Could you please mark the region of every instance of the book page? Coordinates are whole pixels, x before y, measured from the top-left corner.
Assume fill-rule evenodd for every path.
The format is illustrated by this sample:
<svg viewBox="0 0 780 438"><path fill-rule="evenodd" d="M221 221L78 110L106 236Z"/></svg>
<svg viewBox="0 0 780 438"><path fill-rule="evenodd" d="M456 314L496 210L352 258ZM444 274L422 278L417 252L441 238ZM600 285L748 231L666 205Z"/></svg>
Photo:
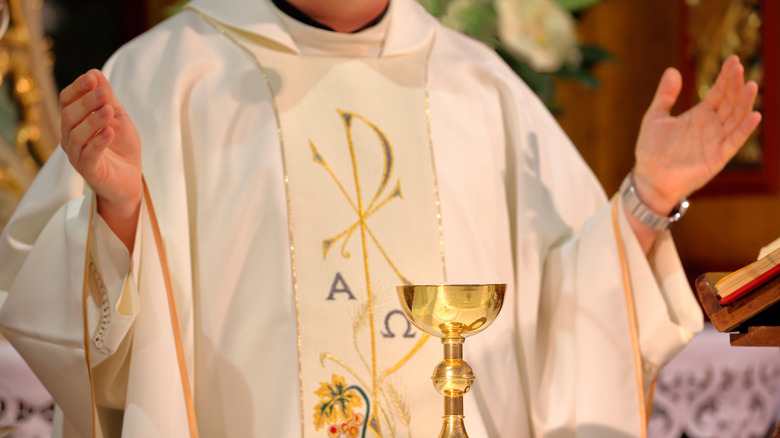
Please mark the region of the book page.
<svg viewBox="0 0 780 438"><path fill-rule="evenodd" d="M758 260L764 257L774 250L780 247L780 238L777 239L761 249L758 256Z"/></svg>

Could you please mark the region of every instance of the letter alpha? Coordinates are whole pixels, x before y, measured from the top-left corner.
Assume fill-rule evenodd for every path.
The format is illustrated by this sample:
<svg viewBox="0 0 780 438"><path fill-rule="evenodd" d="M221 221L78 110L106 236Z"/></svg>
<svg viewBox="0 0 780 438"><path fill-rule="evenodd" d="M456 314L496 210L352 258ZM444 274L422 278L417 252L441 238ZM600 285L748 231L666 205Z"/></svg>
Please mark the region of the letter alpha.
<svg viewBox="0 0 780 438"><path fill-rule="evenodd" d="M356 300L356 299L340 273L337 272L331 287L327 300L335 300L334 293L344 293L348 294L350 300Z"/></svg>

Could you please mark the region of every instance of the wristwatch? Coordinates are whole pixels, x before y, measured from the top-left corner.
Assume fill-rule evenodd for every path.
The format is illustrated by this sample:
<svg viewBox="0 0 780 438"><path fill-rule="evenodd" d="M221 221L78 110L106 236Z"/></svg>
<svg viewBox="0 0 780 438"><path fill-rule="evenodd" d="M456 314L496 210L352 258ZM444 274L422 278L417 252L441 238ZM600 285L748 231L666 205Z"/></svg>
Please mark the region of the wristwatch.
<svg viewBox="0 0 780 438"><path fill-rule="evenodd" d="M662 231L670 228L682 218L689 206L689 202L687 198L683 198L672 211L670 215L666 217L658 215L646 206L638 195L634 186L632 169L622 182L620 189L621 197L624 204L628 211L638 220L643 224L657 231Z"/></svg>

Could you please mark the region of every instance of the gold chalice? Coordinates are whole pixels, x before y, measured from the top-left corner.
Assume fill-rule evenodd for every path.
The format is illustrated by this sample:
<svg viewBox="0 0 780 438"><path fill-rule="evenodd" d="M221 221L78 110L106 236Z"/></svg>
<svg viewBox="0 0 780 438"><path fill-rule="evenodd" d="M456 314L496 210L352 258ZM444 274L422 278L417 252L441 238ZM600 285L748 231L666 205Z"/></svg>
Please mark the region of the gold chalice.
<svg viewBox="0 0 780 438"><path fill-rule="evenodd" d="M464 338L476 334L489 326L501 310L506 288L505 284L473 285L418 285L398 286L397 290L403 311L412 324L424 332L441 339L444 351L444 360L437 365L433 372L432 379L436 390L445 397L443 423L439 438L468 437L463 423L463 395L470 390L475 378L470 366L462 357Z"/></svg>

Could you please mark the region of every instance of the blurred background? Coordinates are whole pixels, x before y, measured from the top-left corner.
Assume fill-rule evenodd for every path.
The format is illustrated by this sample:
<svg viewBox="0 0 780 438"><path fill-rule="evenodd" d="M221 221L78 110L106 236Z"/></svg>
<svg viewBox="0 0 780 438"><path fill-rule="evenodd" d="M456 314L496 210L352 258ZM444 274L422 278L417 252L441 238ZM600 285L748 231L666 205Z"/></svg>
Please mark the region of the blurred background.
<svg viewBox="0 0 780 438"><path fill-rule="evenodd" d="M418 0L446 25L471 35L495 49L532 88L555 115L609 193L614 193L633 164L633 149L641 119L664 69L673 65L682 72L685 86L675 111L683 111L695 103L710 87L722 61L733 52L739 55L746 67L746 76L760 84L758 107L765 118L758 131L717 179L691 198L692 207L673 232L682 261L691 282L707 271L732 271L756 259L759 249L780 236L779 114L778 59L780 1L772 0ZM99 68L120 45L179 10L185 2L174 0L2 0L0 26L8 29L0 41L0 229L4 225L29 183L58 142L58 91L89 68ZM723 429L723 421L736 423L735 415L715 406L698 411L699 421L721 424L720 429L675 425L671 414L672 396L686 385L667 384L664 406L658 405L651 424L654 436L766 436L776 420L780 390L780 366L776 349L761 349L763 357L771 350L767 368L750 368L749 379L736 371L731 379L752 391L760 385L771 387L761 393L727 396L746 405L750 415L740 427ZM0 435L31 436L16 426L38 414L47 421L52 416L45 402L29 406L3 395L2 365L13 360L0 355ZM709 348L707 343L674 378L682 378L687 367L699 365ZM689 386L716 385L698 374ZM700 395L678 394L674 397L706 400Z"/></svg>

